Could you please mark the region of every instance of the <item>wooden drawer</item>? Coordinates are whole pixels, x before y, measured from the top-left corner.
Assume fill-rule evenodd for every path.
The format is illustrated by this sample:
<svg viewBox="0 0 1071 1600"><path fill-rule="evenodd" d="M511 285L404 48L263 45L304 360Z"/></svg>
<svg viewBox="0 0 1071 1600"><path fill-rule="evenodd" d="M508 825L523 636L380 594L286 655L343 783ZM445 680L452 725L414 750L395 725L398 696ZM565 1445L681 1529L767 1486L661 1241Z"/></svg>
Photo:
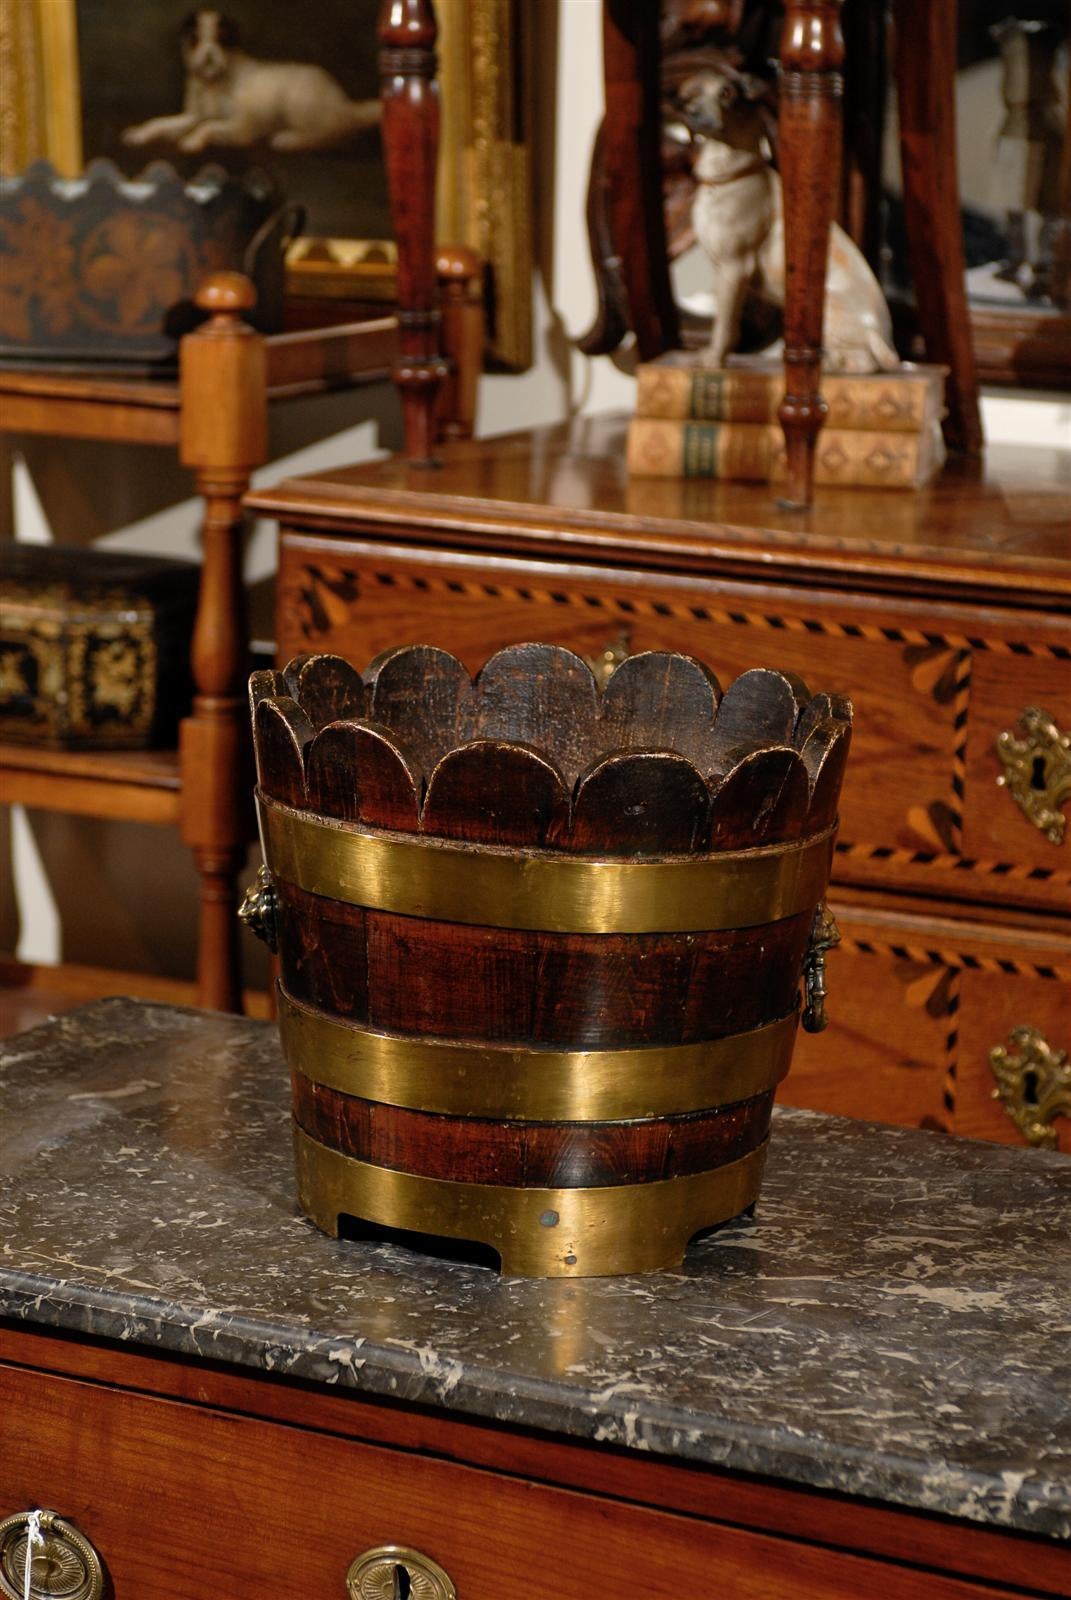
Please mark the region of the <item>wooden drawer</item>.
<svg viewBox="0 0 1071 1600"><path fill-rule="evenodd" d="M1071 1053L1071 936L1030 926L958 920L877 907L863 895L851 902L833 899L843 943L828 956L829 1028L822 1036L798 1035L791 1072L777 1092L780 1103L1017 1144L1028 1142L994 1094L996 1081L988 1057L993 1046L1007 1045L1012 1030L1024 1024L1038 1030L1051 1047ZM1071 1152L1071 1104L1065 1114L1054 1121L1058 1149Z"/></svg>
<svg viewBox="0 0 1071 1600"><path fill-rule="evenodd" d="M621 1600L627 1594L674 1600L685 1594L716 1594L720 1600L844 1600L879 1589L887 1600L967 1600L1011 1591L856 1555L360 1442L340 1436L15 1368L0 1366L0 1414L19 1423L5 1430L0 1516L46 1504L71 1521L94 1543L108 1567L116 1600L258 1600L267 1595L300 1596L302 1600L346 1600L346 1573L352 1558L379 1544L414 1546L442 1564L457 1586L459 1600Z"/></svg>
<svg viewBox="0 0 1071 1600"><path fill-rule="evenodd" d="M1026 706L1041 705L1064 727L1071 727L1071 631L1066 620L1039 614L711 580L706 578L437 552L307 534L283 528L277 603L277 640L281 658L307 650L335 650L362 664L383 648L419 640L448 647L475 669L495 648L527 638L561 642L593 657L610 648L688 650L710 662L726 682L753 665L772 664L796 671L815 687L851 694L856 706L856 732L845 787L835 876L841 882L1065 911L1071 899L1071 828L1063 845L1052 845L996 783L1001 770L994 742Z"/></svg>

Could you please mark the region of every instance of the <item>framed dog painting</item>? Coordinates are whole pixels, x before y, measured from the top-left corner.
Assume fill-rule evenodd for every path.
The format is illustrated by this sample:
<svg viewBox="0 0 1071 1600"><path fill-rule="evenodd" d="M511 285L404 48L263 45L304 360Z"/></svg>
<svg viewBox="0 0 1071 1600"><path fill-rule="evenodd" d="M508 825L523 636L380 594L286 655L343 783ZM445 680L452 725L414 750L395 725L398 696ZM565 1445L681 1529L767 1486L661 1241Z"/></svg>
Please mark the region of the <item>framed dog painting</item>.
<svg viewBox="0 0 1071 1600"><path fill-rule="evenodd" d="M388 298L392 294L390 216L380 138L377 23L381 0L318 0L297 10L256 0L221 0L221 9L190 9L190 0L0 0L9 48L11 98L0 123L5 171L16 171L44 154L63 172L79 172L90 159L106 156L132 177L154 160L166 160L188 177L209 161L238 174L253 168L268 172L305 214L304 236L291 251L288 276L295 293L337 295L342 276L365 298ZM514 370L530 362L531 253L528 223L528 150L519 98L522 0L438 0L443 128L440 171L439 236L470 245L488 262L494 286L491 355Z"/></svg>

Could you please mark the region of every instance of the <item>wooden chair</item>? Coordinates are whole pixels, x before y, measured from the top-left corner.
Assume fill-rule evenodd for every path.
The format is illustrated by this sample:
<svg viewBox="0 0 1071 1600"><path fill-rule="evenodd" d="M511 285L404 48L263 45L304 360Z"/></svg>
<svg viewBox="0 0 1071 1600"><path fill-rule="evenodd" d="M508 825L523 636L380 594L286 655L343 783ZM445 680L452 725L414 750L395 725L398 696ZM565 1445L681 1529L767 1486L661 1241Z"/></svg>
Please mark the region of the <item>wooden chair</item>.
<svg viewBox="0 0 1071 1600"><path fill-rule="evenodd" d="M849 37L867 41L867 0L785 0L780 52L779 156L785 201L786 291L784 314L786 392L781 411L788 453L787 506L806 506L812 500L815 441L827 410L820 394L823 287L841 163L843 73L865 70L866 60L846 60L841 9L850 22ZM967 306L956 169L953 83L955 68L956 6L921 0L892 0L905 209L920 328L929 359L950 367L946 440L952 448L976 454L983 444ZM641 359L649 359L679 342L679 322L670 284L661 177L660 9L641 0L603 0L605 119L602 135L609 227ZM736 0L695 8L731 31L740 24L744 7Z"/></svg>

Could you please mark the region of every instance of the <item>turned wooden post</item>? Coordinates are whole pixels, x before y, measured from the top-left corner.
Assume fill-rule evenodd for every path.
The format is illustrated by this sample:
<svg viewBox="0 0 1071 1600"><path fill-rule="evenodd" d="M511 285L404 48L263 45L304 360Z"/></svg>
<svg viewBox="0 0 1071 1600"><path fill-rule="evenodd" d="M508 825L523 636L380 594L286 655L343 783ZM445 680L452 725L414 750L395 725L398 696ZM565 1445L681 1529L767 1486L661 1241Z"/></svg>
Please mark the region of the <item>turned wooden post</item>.
<svg viewBox="0 0 1071 1600"><path fill-rule="evenodd" d="M241 502L253 469L268 457L265 341L241 319L256 301L254 286L239 273L219 272L206 279L195 297L199 308L210 313L209 320L182 341L180 360L181 392L181 459L195 471L198 489L205 502L202 578L192 646L193 709L180 730L181 830L201 877L197 998L204 1007L235 1011L242 1009L236 908L237 884L252 833L251 770L248 751L245 682L248 670L248 643L242 575L243 525Z"/></svg>
<svg viewBox="0 0 1071 1600"><path fill-rule="evenodd" d="M825 276L840 168L843 39L840 26L841 0L786 0L780 57L779 151L784 201L785 257L785 394L779 412L787 447L787 482L781 503L790 508L808 507L813 497L815 445L827 408L820 391Z"/></svg>
<svg viewBox="0 0 1071 1600"><path fill-rule="evenodd" d="M944 434L949 448L977 455L983 442L974 351L966 289L962 226L959 201L955 124L956 4L951 0L936 5L927 0L895 0L896 73L906 231L920 328L928 360L949 366Z"/></svg>
<svg viewBox="0 0 1071 1600"><path fill-rule="evenodd" d="M659 8L644 0L603 0L603 40L605 113L601 136L609 195L611 234L621 257L621 268L629 304L629 316L641 360L649 360L679 343L679 321L670 281L662 188L660 49Z"/></svg>
<svg viewBox="0 0 1071 1600"><path fill-rule="evenodd" d="M431 0L383 0L379 20L382 138L398 264L399 357L394 372L402 403L406 454L414 465L433 464L438 392L448 370L440 355L440 330L434 238L434 203L440 120L435 47L437 25Z"/></svg>
<svg viewBox="0 0 1071 1600"><path fill-rule="evenodd" d="M436 265L440 296L442 350L449 355L449 370L439 396L437 437L446 440L471 438L474 432L478 379L482 365L485 334L482 262L476 252L463 246L443 246L437 252Z"/></svg>

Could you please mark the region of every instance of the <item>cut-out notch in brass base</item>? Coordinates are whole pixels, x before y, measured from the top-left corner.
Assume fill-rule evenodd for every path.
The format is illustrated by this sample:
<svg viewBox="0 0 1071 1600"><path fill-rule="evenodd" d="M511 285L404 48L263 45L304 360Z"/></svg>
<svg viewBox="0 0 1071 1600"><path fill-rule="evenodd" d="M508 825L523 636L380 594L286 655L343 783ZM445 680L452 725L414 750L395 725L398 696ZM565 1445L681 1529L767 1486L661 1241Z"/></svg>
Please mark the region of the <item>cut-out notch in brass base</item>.
<svg viewBox="0 0 1071 1600"><path fill-rule="evenodd" d="M416 1233L479 1242L498 1252L504 1276L584 1277L646 1272L679 1266L690 1240L702 1230L741 1215L758 1199L768 1142L735 1161L705 1172L655 1182L582 1188L522 1188L441 1180L377 1166L344 1155L315 1140L294 1124L295 1155L300 1205L321 1231L338 1236L341 1215Z"/></svg>

